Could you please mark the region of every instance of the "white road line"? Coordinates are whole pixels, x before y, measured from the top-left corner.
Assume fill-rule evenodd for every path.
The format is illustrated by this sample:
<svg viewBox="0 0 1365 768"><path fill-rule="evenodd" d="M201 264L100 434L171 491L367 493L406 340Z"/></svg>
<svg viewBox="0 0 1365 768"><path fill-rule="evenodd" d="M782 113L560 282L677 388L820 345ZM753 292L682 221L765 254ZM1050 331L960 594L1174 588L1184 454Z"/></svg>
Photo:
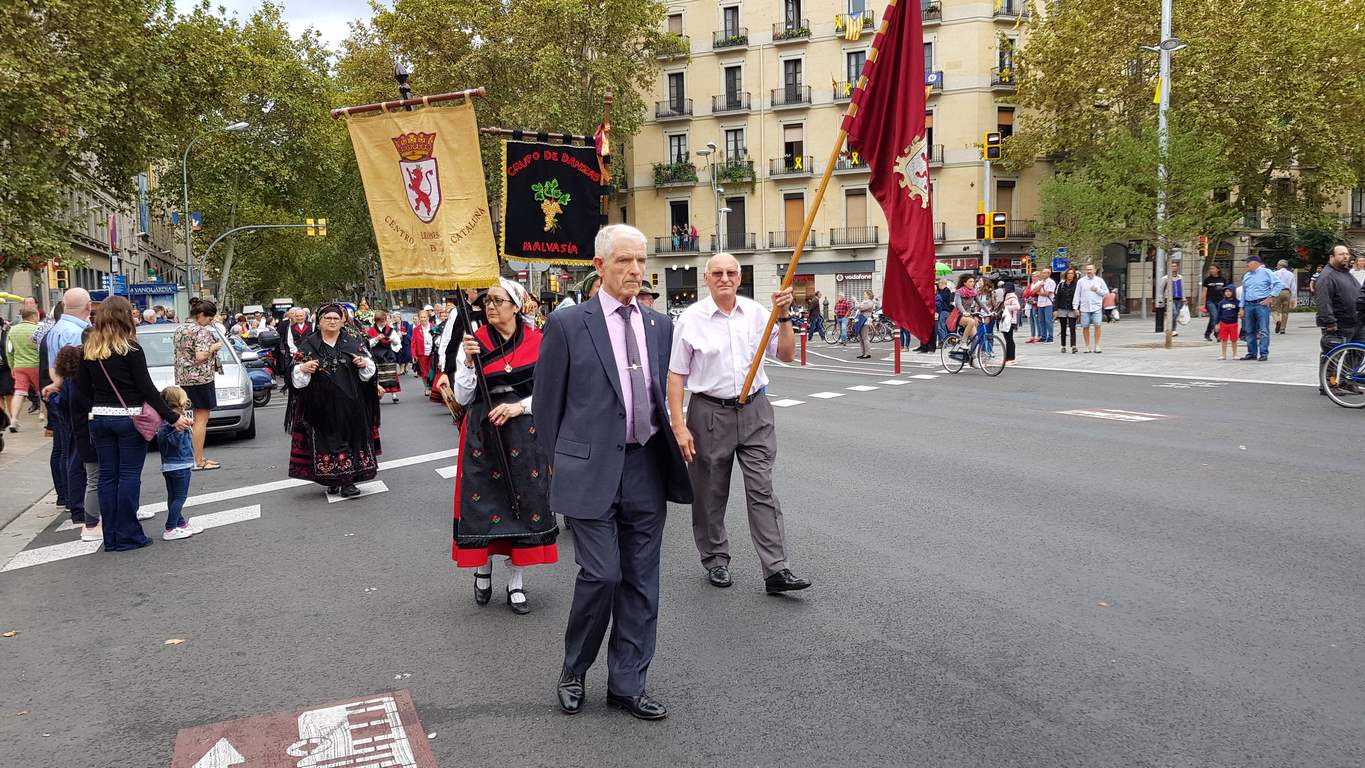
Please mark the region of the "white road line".
<svg viewBox="0 0 1365 768"><path fill-rule="evenodd" d="M453 479L457 473L457 466L455 465L436 468L435 471L439 476L445 479Z"/></svg>
<svg viewBox="0 0 1365 768"><path fill-rule="evenodd" d="M812 393L808 396L811 397L821 399L830 399L842 397L843 393L829 392L818 392L816 393Z"/></svg>
<svg viewBox="0 0 1365 768"><path fill-rule="evenodd" d="M844 388L851 391L862 392L874 391L880 388L876 386L864 385L855 385Z"/></svg>
<svg viewBox="0 0 1365 768"><path fill-rule="evenodd" d="M356 485L357 489L361 491L359 495L348 498L340 495L325 494L328 504L333 503L349 501L367 496L385 492L389 490L383 481L371 481L373 482L360 483Z"/></svg>
<svg viewBox="0 0 1365 768"><path fill-rule="evenodd" d="M380 461L377 466L380 471L405 467L445 458L455 457L458 453L458 449L451 449L386 461Z"/></svg>
<svg viewBox="0 0 1365 768"><path fill-rule="evenodd" d="M879 382L880 384L894 386L905 385L910 383L909 381L900 379L890 379Z"/></svg>
<svg viewBox="0 0 1365 768"><path fill-rule="evenodd" d="M1168 417L1159 414L1149 415L1143 415L1107 409L1090 410L1080 409L1066 410L1055 412L1059 414L1125 422L1144 422L1160 420Z"/></svg>
<svg viewBox="0 0 1365 768"><path fill-rule="evenodd" d="M772 401L771 405L775 407L780 407L784 408L802 404L805 402L803 401L792 399L781 399Z"/></svg>
<svg viewBox="0 0 1365 768"><path fill-rule="evenodd" d="M909 377L912 379L919 380L930 380L938 378L938 374L915 374Z"/></svg>
<svg viewBox="0 0 1365 768"><path fill-rule="evenodd" d="M20 552L1 568L0 572L6 572L76 557L92 554L100 550L103 545L102 541L84 541L79 540ZM260 519L262 509L258 504L189 518L194 525L203 529L218 527L248 520Z"/></svg>
<svg viewBox="0 0 1365 768"><path fill-rule="evenodd" d="M1022 363L1015 366L1016 369L1118 376L1126 376L1165 379L1177 379L1197 381L1209 381L1230 383L1310 387L1317 387L1317 382L1288 382L1252 379L1244 379L1150 373L1067 368L1058 367L1036 366Z"/></svg>

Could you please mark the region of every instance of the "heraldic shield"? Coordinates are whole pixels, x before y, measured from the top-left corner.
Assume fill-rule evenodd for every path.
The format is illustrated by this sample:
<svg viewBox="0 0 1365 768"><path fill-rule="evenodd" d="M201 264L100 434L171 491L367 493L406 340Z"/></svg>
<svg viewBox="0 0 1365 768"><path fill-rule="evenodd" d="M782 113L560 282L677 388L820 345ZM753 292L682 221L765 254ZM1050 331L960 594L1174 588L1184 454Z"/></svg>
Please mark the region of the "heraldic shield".
<svg viewBox="0 0 1365 768"><path fill-rule="evenodd" d="M441 192L440 177L437 161L433 155L437 137L436 133L408 132L392 139L400 157L399 166L407 200L412 212L424 223L432 222L441 204Z"/></svg>

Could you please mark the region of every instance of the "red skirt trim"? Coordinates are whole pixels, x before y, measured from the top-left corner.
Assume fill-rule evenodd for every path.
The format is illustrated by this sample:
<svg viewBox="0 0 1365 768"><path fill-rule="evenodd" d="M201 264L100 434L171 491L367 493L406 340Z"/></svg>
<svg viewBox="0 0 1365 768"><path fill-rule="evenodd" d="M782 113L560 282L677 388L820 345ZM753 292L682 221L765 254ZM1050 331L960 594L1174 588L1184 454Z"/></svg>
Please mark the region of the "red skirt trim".
<svg viewBox="0 0 1365 768"><path fill-rule="evenodd" d="M487 563L490 556L501 555L510 558L511 565L524 566L550 564L558 561L557 543L527 547L515 547L509 542L494 542L488 548L476 549L462 549L456 544L452 543L452 557L457 567L466 568L478 567Z"/></svg>

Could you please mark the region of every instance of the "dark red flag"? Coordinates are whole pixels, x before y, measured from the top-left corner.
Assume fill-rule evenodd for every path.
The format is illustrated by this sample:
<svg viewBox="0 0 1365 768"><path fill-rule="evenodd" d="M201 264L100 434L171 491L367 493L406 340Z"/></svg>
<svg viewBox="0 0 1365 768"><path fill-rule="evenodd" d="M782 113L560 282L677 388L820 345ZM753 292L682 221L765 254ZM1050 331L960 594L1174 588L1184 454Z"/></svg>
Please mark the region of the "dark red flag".
<svg viewBox="0 0 1365 768"><path fill-rule="evenodd" d="M885 213L889 229L888 254L883 295L883 312L920 340L927 339L934 329L934 268L935 256L930 198L929 155L925 115L926 99L922 20L919 5L911 0L891 0L858 84L851 99L857 108L844 122L850 149L859 153L871 172L869 187Z"/></svg>

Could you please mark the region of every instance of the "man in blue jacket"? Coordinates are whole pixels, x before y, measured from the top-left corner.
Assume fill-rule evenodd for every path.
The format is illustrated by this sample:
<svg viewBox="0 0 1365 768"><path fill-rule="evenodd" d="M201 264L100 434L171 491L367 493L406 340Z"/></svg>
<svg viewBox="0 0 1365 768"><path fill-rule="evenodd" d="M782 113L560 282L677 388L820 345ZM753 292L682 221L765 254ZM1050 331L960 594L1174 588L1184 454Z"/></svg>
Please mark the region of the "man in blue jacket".
<svg viewBox="0 0 1365 768"><path fill-rule="evenodd" d="M666 708L645 691L646 674L654 653L658 610L660 550L667 501L690 504L692 496L687 470L670 426L665 385L672 342L672 324L667 316L640 305L637 299L645 271L646 240L642 232L626 225L611 225L598 232L593 263L601 277L601 289L585 302L550 314L535 371L532 411L539 442L551 458L550 509L573 520L576 561L579 567L565 639L565 658L556 690L561 709L571 715L582 710L585 675L596 658L610 623L607 703L624 709L639 719L656 720L666 716Z"/></svg>
<svg viewBox="0 0 1365 768"><path fill-rule="evenodd" d="M1259 256L1252 254L1246 258L1248 270L1243 277L1242 285L1243 289L1242 298L1247 336L1248 354L1239 359L1267 361L1270 339L1270 320L1271 306L1284 287L1272 271L1264 267Z"/></svg>

